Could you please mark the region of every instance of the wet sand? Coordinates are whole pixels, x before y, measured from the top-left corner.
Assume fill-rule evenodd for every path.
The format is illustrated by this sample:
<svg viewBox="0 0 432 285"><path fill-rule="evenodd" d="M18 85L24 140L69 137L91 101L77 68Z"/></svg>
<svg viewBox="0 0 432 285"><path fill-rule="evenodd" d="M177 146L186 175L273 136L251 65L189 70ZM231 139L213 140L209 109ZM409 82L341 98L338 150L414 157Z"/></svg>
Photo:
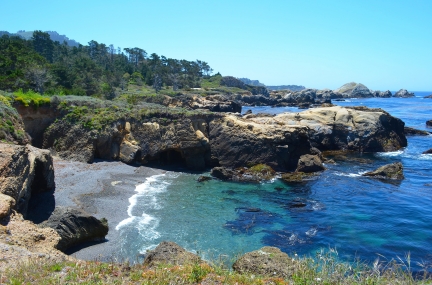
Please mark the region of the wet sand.
<svg viewBox="0 0 432 285"><path fill-rule="evenodd" d="M54 193L56 206L66 206L77 207L98 218L106 218L108 221L109 231L105 242L99 243L91 243L70 249L67 253L79 259L88 260L99 260L104 261L121 260L119 243L120 236L118 232L115 228L122 220L128 218L127 209L129 205L129 199L135 192L136 185L143 183L147 177L165 172L163 170L140 166L135 167L116 161L110 162L102 161L98 161L92 164L55 159L54 163L56 188Z"/></svg>

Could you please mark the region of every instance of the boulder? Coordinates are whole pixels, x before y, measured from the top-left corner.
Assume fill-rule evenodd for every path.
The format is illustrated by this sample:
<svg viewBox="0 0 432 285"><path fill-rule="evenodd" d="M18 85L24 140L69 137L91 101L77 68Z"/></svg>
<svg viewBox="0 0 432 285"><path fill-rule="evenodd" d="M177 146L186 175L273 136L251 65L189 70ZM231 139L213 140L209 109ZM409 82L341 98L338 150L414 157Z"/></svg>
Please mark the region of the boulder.
<svg viewBox="0 0 432 285"><path fill-rule="evenodd" d="M389 98L393 96L391 92L392 91L386 90L388 91L373 91L372 93L374 97L383 98Z"/></svg>
<svg viewBox="0 0 432 285"><path fill-rule="evenodd" d="M404 127L404 131L405 135L409 136L418 135L423 136L427 136L431 134L431 132L420 130L409 127Z"/></svg>
<svg viewBox="0 0 432 285"><path fill-rule="evenodd" d="M200 257L192 253L187 251L175 243L171 242L163 241L153 250L147 252L143 264L146 266L152 267L156 267L159 265L187 265L201 263L202 261Z"/></svg>
<svg viewBox="0 0 432 285"><path fill-rule="evenodd" d="M425 151L421 154L432 154L432 147L431 149Z"/></svg>
<svg viewBox="0 0 432 285"><path fill-rule="evenodd" d="M15 205L15 200L11 197L7 195L3 194L0 194L0 219L1 219L8 216Z"/></svg>
<svg viewBox="0 0 432 285"><path fill-rule="evenodd" d="M108 225L105 219L100 220L80 210L69 207L62 207L60 206L55 208L48 220L40 224L41 227L48 227L54 229L59 235L61 239L55 248L64 251L74 246L84 242L95 241L103 241L108 233Z"/></svg>
<svg viewBox="0 0 432 285"><path fill-rule="evenodd" d="M400 180L404 179L403 171L403 167L402 163L398 162L396 163L388 164L380 167L377 169L373 171L365 173L362 175L365 176L372 177L381 179L385 179Z"/></svg>
<svg viewBox="0 0 432 285"><path fill-rule="evenodd" d="M121 145L120 144L119 160L123 162L128 164L132 163L135 159L136 155L139 150L139 147L135 145L128 141L123 141Z"/></svg>
<svg viewBox="0 0 432 285"><path fill-rule="evenodd" d="M225 180L231 180L234 174L233 170L225 167L214 167L211 171L211 175L221 180L227 181Z"/></svg>
<svg viewBox="0 0 432 285"><path fill-rule="evenodd" d="M413 97L416 95L412 92L409 92L405 89L401 89L395 93L394 96L394 97L403 98Z"/></svg>
<svg viewBox="0 0 432 285"><path fill-rule="evenodd" d="M301 172L308 173L321 171L325 170L325 168L322 163L322 161L318 155L311 155L307 154L301 156L298 162L296 172Z"/></svg>
<svg viewBox="0 0 432 285"><path fill-rule="evenodd" d="M252 274L264 276L286 278L291 276L294 272L296 261L295 259L291 258L285 253L281 252L279 248L266 246L258 250L250 252L245 254L235 261L232 267L237 272L243 274Z"/></svg>
<svg viewBox="0 0 432 285"><path fill-rule="evenodd" d="M426 126L431 127L432 127L432 120L428 120L427 122L426 120Z"/></svg>
<svg viewBox="0 0 432 285"><path fill-rule="evenodd" d="M430 98L428 99L432 98L432 94L424 97L425 98Z"/></svg>

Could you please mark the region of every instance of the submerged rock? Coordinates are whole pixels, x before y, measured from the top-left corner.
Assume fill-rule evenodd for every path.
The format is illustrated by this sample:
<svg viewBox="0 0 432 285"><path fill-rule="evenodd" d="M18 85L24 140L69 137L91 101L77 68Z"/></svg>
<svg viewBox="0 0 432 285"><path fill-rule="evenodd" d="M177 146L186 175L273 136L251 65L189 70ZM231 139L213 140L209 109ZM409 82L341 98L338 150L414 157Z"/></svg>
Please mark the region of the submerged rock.
<svg viewBox="0 0 432 285"><path fill-rule="evenodd" d="M385 179L400 180L404 179L403 171L403 167L402 163L398 162L396 163L388 164L380 167L377 169L373 171L365 173L362 175L365 176L372 177L381 179Z"/></svg>
<svg viewBox="0 0 432 285"><path fill-rule="evenodd" d="M206 176L200 176L197 180L197 182L202 182L212 180L212 177Z"/></svg>
<svg viewBox="0 0 432 285"><path fill-rule="evenodd" d="M405 135L415 135L426 136L431 134L431 132L420 130L413 128L409 127L405 127L404 130Z"/></svg>
<svg viewBox="0 0 432 285"><path fill-rule="evenodd" d="M153 250L149 251L146 255L143 265L153 267L160 265L184 265L201 263L202 261L200 257L192 253L187 251L183 248L173 242L163 241Z"/></svg>
<svg viewBox="0 0 432 285"><path fill-rule="evenodd" d="M321 171L325 170L325 169L319 156L315 155L302 155L299 160L296 172L301 172L308 173Z"/></svg>
<svg viewBox="0 0 432 285"><path fill-rule="evenodd" d="M413 97L416 95L412 92L409 92L405 89L401 89L395 93L394 96L395 97L404 98Z"/></svg>
<svg viewBox="0 0 432 285"><path fill-rule="evenodd" d="M48 220L40 224L41 227L49 227L55 230L61 238L56 248L62 251L66 250L73 246L77 245L84 242L93 241L102 241L108 233L108 225L105 219L100 220L94 217L89 215L82 211L74 208L66 207L56 207Z"/></svg>
<svg viewBox="0 0 432 285"><path fill-rule="evenodd" d="M266 276L277 277L285 278L291 276L294 272L296 261L283 252L279 248L266 246L258 250L250 252L245 254L235 261L232 267L237 272L242 274L246 273Z"/></svg>

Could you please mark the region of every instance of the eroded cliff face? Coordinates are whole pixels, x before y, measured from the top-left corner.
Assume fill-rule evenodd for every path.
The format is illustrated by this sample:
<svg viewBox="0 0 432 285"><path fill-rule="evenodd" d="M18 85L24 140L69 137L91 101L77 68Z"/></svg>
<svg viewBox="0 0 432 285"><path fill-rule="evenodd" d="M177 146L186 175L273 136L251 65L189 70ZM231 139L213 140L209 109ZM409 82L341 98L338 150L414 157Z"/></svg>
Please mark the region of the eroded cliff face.
<svg viewBox="0 0 432 285"><path fill-rule="evenodd" d="M55 186L54 179L54 172L52 158L49 151L35 148L29 145L24 146L0 143L0 193L10 196L15 200L15 210L26 216L28 206L32 193L54 190Z"/></svg>

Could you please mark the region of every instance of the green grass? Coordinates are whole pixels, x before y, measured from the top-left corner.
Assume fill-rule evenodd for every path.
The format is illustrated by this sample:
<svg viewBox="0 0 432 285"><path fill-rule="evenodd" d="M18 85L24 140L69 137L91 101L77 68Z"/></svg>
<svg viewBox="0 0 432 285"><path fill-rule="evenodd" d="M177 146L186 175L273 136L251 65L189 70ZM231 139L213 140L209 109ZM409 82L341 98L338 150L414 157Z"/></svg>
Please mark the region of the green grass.
<svg viewBox="0 0 432 285"><path fill-rule="evenodd" d="M41 95L38 93L31 90L25 92L21 89L13 93L13 100L22 104L27 107L30 106L38 107L42 105L49 105L51 101L49 96L45 96Z"/></svg>
<svg viewBox="0 0 432 285"><path fill-rule="evenodd" d="M211 78L204 79L202 80L201 85L202 88L217 88L221 86L221 82L222 76L219 74L217 74L210 77Z"/></svg>
<svg viewBox="0 0 432 285"><path fill-rule="evenodd" d="M293 274L285 278L264 276L260 276L252 273L246 273L242 274L234 272L220 263L209 265L205 263L196 263L179 266L165 265L150 268L139 264L131 265L126 262L121 263L116 262L106 263L95 261L62 262L58 263L35 259L30 262L9 269L5 272L0 274L0 284L7 284L198 284L202 283L209 284L290 284L308 285L321 284L344 284L385 285L389 284L396 285L432 284L431 276L425 270L423 275L414 278L411 273L410 260L409 255L404 259L385 261L376 260L373 264L368 265L359 261L348 263L339 261L337 251L331 249L327 251L318 251L314 257L305 257L301 258L296 255L292 256L295 266Z"/></svg>

